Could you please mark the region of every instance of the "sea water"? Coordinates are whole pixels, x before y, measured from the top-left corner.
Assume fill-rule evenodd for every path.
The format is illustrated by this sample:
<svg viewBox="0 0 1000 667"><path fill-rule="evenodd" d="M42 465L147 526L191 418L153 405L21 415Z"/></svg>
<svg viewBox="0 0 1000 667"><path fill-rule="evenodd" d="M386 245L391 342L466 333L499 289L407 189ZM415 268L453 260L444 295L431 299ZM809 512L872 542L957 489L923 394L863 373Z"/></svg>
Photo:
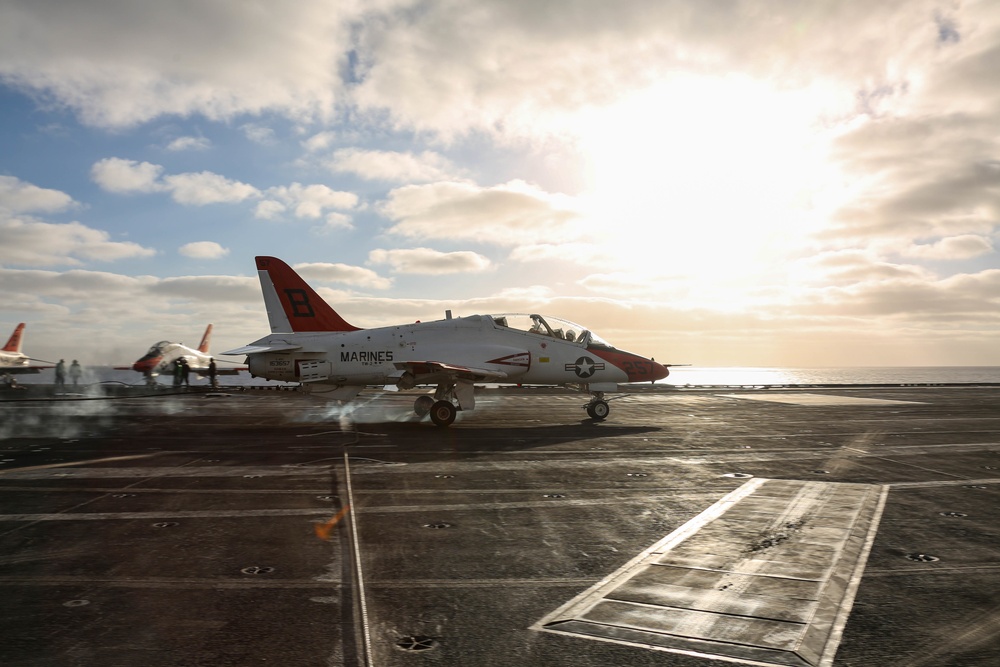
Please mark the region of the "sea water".
<svg viewBox="0 0 1000 667"><path fill-rule="evenodd" d="M838 384L848 385L871 384L961 384L1000 383L1000 366L932 366L928 367L844 367L810 368L722 367L672 367L668 377L658 383L675 386L724 385L745 385L752 386Z"/></svg>

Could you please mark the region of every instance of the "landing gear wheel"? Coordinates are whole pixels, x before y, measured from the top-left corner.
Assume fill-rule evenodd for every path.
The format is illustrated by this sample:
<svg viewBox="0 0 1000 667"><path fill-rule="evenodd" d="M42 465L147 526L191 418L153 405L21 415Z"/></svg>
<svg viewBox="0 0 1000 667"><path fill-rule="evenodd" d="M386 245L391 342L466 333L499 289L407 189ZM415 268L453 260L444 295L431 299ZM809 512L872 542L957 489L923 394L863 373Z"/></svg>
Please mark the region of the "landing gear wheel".
<svg viewBox="0 0 1000 667"><path fill-rule="evenodd" d="M413 408L416 415L420 417L423 417L429 413L434 403L434 399L428 395L421 395L415 400Z"/></svg>
<svg viewBox="0 0 1000 667"><path fill-rule="evenodd" d="M599 421L603 421L609 415L610 409L608 403L603 400L594 400L588 404L586 408L589 416L593 419Z"/></svg>
<svg viewBox="0 0 1000 667"><path fill-rule="evenodd" d="M433 404L430 410L431 420L438 426L444 427L450 425L455 421L457 413L456 407L450 401L440 400Z"/></svg>

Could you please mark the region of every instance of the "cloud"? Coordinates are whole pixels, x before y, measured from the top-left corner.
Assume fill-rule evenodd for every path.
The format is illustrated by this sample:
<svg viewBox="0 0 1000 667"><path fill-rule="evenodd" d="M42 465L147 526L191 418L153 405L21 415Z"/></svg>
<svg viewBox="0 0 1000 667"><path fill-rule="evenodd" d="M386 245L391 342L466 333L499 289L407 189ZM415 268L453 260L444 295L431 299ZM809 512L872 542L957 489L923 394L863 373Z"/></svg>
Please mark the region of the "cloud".
<svg viewBox="0 0 1000 667"><path fill-rule="evenodd" d="M273 129L256 123L248 123L241 126L240 128L248 139L259 144L269 144L274 142L275 138L275 133Z"/></svg>
<svg viewBox="0 0 1000 667"><path fill-rule="evenodd" d="M255 218L272 220L279 219L286 210L286 206L280 202L273 200L265 200L258 203L255 209L254 214Z"/></svg>
<svg viewBox="0 0 1000 667"><path fill-rule="evenodd" d="M392 285L392 280L380 276L370 269L338 263L300 263L293 266L304 278L318 281L342 283L358 287L378 289L389 289Z"/></svg>
<svg viewBox="0 0 1000 667"><path fill-rule="evenodd" d="M566 243L530 243L518 246L512 250L509 257L510 261L525 262L571 262L585 266L607 264L614 262L616 258L613 252L606 244L585 242L568 242Z"/></svg>
<svg viewBox="0 0 1000 667"><path fill-rule="evenodd" d="M166 150L173 152L177 152L190 150L199 151L208 149L211 145L211 141L204 137L185 136L174 139L166 146Z"/></svg>
<svg viewBox="0 0 1000 667"><path fill-rule="evenodd" d="M191 258L202 259L218 259L229 255L229 249L223 247L217 243L209 241L202 241L200 242L192 242L184 245L179 248L178 252L183 255Z"/></svg>
<svg viewBox="0 0 1000 667"><path fill-rule="evenodd" d="M204 205L218 203L237 203L249 198L259 197L261 193L253 186L233 180L211 172L202 172L198 173L186 173L164 176L163 181L166 189L170 191L173 199L178 203L186 205Z"/></svg>
<svg viewBox="0 0 1000 667"><path fill-rule="evenodd" d="M339 73L351 44L350 31L365 12L378 11L380 3L276 3L249 10L235 0L210 4L188 3L182 9L118 1L60 6L22 0L12 0L0 6L0 80L57 101L75 111L85 124L113 128L130 127L166 114L185 116L199 114L214 120L230 120L240 115L274 111L293 118L330 118L345 87Z"/></svg>
<svg viewBox="0 0 1000 667"><path fill-rule="evenodd" d="M333 142L336 138L337 134L332 131L322 131L311 136L300 143L306 151L312 153L327 149Z"/></svg>
<svg viewBox="0 0 1000 667"><path fill-rule="evenodd" d="M987 238L976 235L963 235L946 238L930 244L914 244L902 251L903 256L934 260L959 260L972 258L992 253L994 249L992 242Z"/></svg>
<svg viewBox="0 0 1000 667"><path fill-rule="evenodd" d="M396 223L387 231L393 234L416 239L442 239L483 242L501 245L517 245L529 239L535 242L554 241L572 241L581 232L574 224L580 214L572 209L573 201L566 196L550 194L521 181L512 181L507 184L486 188L463 182L443 182L426 185L411 185L392 190L378 208L380 213Z"/></svg>
<svg viewBox="0 0 1000 667"><path fill-rule="evenodd" d="M287 210L291 210L296 218L317 219L328 213L328 209L352 210L358 206L360 198L354 193L334 190L325 185L315 184L305 186L299 183L293 183L289 186L270 187L263 195L268 198L256 206L255 217L266 219L277 219ZM334 226L345 226L344 218L333 217ZM328 215L327 223L332 222Z"/></svg>
<svg viewBox="0 0 1000 667"><path fill-rule="evenodd" d="M442 252L427 248L389 250L383 249L372 250L369 254L369 262L375 264L388 264L394 272L408 274L439 275L482 272L492 268L490 260L482 255L470 251Z"/></svg>
<svg viewBox="0 0 1000 667"><path fill-rule="evenodd" d="M251 303L260 298L259 282L256 278L227 276L183 276L150 280L145 289L151 294L160 295L174 299L182 299L207 303L224 303L228 302Z"/></svg>
<svg viewBox="0 0 1000 667"><path fill-rule="evenodd" d="M163 170L162 166L144 162L112 157L103 159L91 166L91 178L100 187L106 191L120 194L157 192L165 189L165 184L159 180Z"/></svg>
<svg viewBox="0 0 1000 667"><path fill-rule="evenodd" d="M325 165L335 173L351 173L367 180L391 182L410 183L429 182L448 179L458 171L454 165L441 155L432 151L424 151L419 154L377 150L366 150L355 148L346 148L335 151Z"/></svg>
<svg viewBox="0 0 1000 667"><path fill-rule="evenodd" d="M223 350L245 344L268 330L257 277L209 276L186 276L167 278L148 276L129 276L105 272L76 269L61 272L44 270L0 268L0 308L11 316L24 317L26 311L33 314L30 341L32 354L42 358L58 358L66 354L67 344L66 331L72 331L73 356L80 358L81 362L120 365L133 362L153 342L164 339L197 343L207 323L214 323L213 350Z"/></svg>
<svg viewBox="0 0 1000 667"><path fill-rule="evenodd" d="M76 204L69 195L57 190L42 188L23 181L15 177L0 175L0 211L12 213L23 213L27 212L50 213L63 211L72 207Z"/></svg>
<svg viewBox="0 0 1000 667"><path fill-rule="evenodd" d="M121 242L111 241L108 233L88 227L78 222L55 224L28 219L0 217L0 261L3 265L30 266L79 265L85 260L106 262L129 258L154 256L155 251L132 242Z"/></svg>

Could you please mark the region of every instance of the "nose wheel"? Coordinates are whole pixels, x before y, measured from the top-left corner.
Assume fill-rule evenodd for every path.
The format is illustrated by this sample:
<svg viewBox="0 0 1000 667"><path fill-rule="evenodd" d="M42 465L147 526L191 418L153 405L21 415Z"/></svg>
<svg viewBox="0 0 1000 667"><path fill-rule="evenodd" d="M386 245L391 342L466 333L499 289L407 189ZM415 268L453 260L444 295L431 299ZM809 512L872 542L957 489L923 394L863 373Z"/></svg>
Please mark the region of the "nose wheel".
<svg viewBox="0 0 1000 667"><path fill-rule="evenodd" d="M602 421L606 419L611 411L608 402L600 398L595 398L586 405L586 409L589 416L596 421Z"/></svg>

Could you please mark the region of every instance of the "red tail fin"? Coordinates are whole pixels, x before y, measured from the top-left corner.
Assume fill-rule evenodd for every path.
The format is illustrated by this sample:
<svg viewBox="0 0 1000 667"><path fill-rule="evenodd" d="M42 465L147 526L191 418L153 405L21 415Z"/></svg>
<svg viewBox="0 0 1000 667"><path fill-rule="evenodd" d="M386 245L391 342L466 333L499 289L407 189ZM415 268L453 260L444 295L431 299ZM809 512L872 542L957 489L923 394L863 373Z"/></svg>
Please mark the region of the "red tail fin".
<svg viewBox="0 0 1000 667"><path fill-rule="evenodd" d="M9 339L3 349L4 352L8 352L21 353L21 346L23 331L25 327L25 323L19 323Z"/></svg>
<svg viewBox="0 0 1000 667"><path fill-rule="evenodd" d="M257 256L256 263L272 333L331 331L355 331L360 329L348 323L307 284L293 269L280 259L264 256Z"/></svg>
<svg viewBox="0 0 1000 667"><path fill-rule="evenodd" d="M207 354L209 350L211 337L212 328L212 324L208 324L200 344L197 350L202 353Z"/></svg>

